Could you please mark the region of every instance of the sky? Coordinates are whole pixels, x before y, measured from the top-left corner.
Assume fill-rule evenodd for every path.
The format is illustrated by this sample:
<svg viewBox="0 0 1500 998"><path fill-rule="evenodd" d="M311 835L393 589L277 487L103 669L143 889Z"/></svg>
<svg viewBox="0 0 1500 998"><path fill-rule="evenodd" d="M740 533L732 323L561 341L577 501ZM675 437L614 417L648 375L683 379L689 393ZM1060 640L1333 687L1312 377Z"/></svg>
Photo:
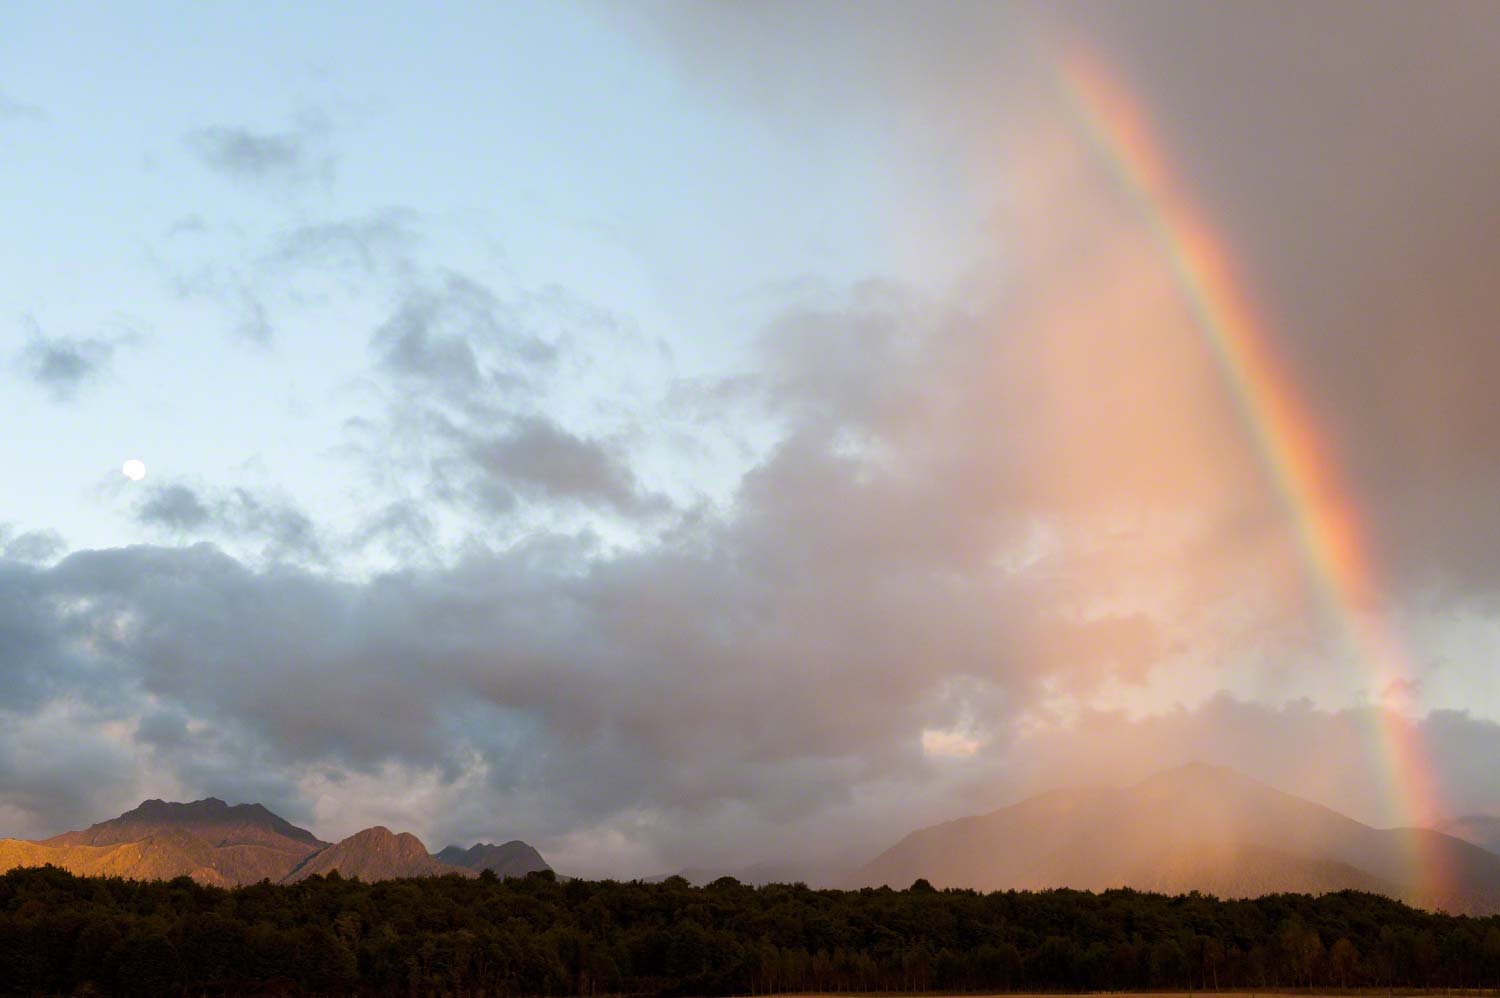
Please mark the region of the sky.
<svg viewBox="0 0 1500 998"><path fill-rule="evenodd" d="M1265 4L537 3L450 5L20 3L0 14L0 468L0 835L44 836L106 818L148 798L257 801L331 839L377 823L416 832L430 847L523 837L565 873L626 877L769 862L816 870L861 862L918 826L990 809L1055 786L1125 783L1191 760L1221 763L1381 825L1500 811L1500 642L1499 371L1500 15L1490 2ZM1193 246L1214 246L1224 265L1208 317L1234 292L1291 408L1361 555L1358 594L1321 576L1310 550L1335 513L1310 514L1267 455L1265 393L1215 352L1214 325L1192 306ZM1154 164L1131 184L1125 121Z"/></svg>

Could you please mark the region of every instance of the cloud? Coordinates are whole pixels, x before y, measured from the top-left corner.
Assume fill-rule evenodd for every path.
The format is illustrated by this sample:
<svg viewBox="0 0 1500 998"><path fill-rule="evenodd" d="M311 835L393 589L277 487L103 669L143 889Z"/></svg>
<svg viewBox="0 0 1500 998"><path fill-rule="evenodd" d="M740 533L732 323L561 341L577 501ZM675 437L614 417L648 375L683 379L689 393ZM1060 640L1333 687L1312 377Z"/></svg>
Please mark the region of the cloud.
<svg viewBox="0 0 1500 998"><path fill-rule="evenodd" d="M301 165L303 152L301 139L293 134L257 134L241 129L217 127L198 130L190 134L189 141L208 165L231 175L260 178L275 172L293 170Z"/></svg>
<svg viewBox="0 0 1500 998"><path fill-rule="evenodd" d="M366 275L376 275L385 269L404 270L411 266L408 256L418 247L420 242L413 211L398 209L390 209L367 216L299 225L280 235L269 255L270 262L280 266L293 267L318 266L358 270Z"/></svg>
<svg viewBox="0 0 1500 998"><path fill-rule="evenodd" d="M563 367L578 356L541 331L557 315L573 329L600 318L567 295L552 289L539 297L517 293L506 298L464 275L450 273L411 289L372 334L369 345L386 411L352 424L359 450L380 476L404 468L427 501L483 521L524 511L546 515L586 509L626 518L647 518L670 511L670 500L641 484L631 464L628 432L588 433L567 425L546 409ZM432 522L428 516L421 529L430 534Z"/></svg>
<svg viewBox="0 0 1500 998"><path fill-rule="evenodd" d="M881 845L920 816L944 813L959 760L927 757L924 732L963 730L985 743L1059 683L1087 692L1111 675L1142 676L1167 645L1154 618L1117 605L1134 580L1106 575L1064 549L1034 548L1031 514L1002 487L1009 451L993 435L995 413L971 406L995 367L973 316L886 288L857 290L846 306L800 313L768 330L752 395L780 416L786 431L724 507L669 521L651 544L607 552L589 532L531 528L502 543L470 542L453 558L353 582L283 564L259 569L207 546L78 552L31 581L49 602L75 607L71 626L102 649L86 661L204 727L190 758L256 758L339 815L376 814L368 788L393 781L416 796L403 821L443 841L495 814L513 815L508 833L560 844L587 871L584 843L628 841L654 863L721 859L710 851L755 850L794 837L818 857ZM452 476L519 489L536 503L585 502L632 514L650 506L622 451L494 401L513 344L529 342L492 298L460 284L454 301L439 295L399 329L384 328L371 340L376 362L427 422L414 452L456 461ZM207 530L206 516L237 523L238 505L168 486L148 498L143 516L162 525ZM432 507L401 505L392 517L398 526ZM422 813L432 802L452 802L455 812ZM434 363L434 356L463 356L473 363ZM438 342L468 348L434 355Z"/></svg>
<svg viewBox="0 0 1500 998"><path fill-rule="evenodd" d="M252 240L239 224L212 224L196 214L177 219L167 230L166 237L152 257L177 296L213 302L223 309L233 336L258 347L270 347L282 322L306 318L307 310L329 303L339 291L349 301L388 297L411 283L417 269L413 254L422 245L416 214L408 209L393 208L344 218L299 222Z"/></svg>
<svg viewBox="0 0 1500 998"><path fill-rule="evenodd" d="M247 285L242 285L235 296L238 317L233 328L235 335L252 344L263 347L270 345L275 335L268 310L263 299Z"/></svg>
<svg viewBox="0 0 1500 998"><path fill-rule="evenodd" d="M416 287L404 296L390 317L376 329L371 342L380 369L466 407L481 404L480 393L523 389L533 368L550 363L556 357L552 346L527 329L516 307L481 284L461 274L448 273L437 284Z"/></svg>
<svg viewBox="0 0 1500 998"><path fill-rule="evenodd" d="M284 131L264 132L237 126L210 126L192 130L184 137L188 146L206 167L233 180L257 184L273 183L299 185L316 180L327 181L332 175L333 159L320 150L329 129L327 122L320 115L305 116L293 127Z"/></svg>
<svg viewBox="0 0 1500 998"><path fill-rule="evenodd" d="M28 320L31 331L27 344L21 351L18 358L21 369L32 381L40 386L57 402L72 401L86 387L103 379L108 373L119 341L95 337L48 336L32 321Z"/></svg>
<svg viewBox="0 0 1500 998"><path fill-rule="evenodd" d="M670 505L664 497L644 493L622 453L600 441L581 438L542 418L532 416L519 421L507 431L499 435L471 440L470 451L476 465L495 485L485 494L502 496L499 506L509 508L511 494L528 495L547 502L571 502L601 506L627 516L665 512Z"/></svg>
<svg viewBox="0 0 1500 998"><path fill-rule="evenodd" d="M1500 132L1481 128L1500 80L1493 11L1483 1L1452 4L1448 17L1433 21L1403 2L1332 2L1301 10L1292 24L1262 10L1152 1L1133 5L946 3L941 17L903 4L645 4L615 14L673 62L689 87L801 139L856 120L901 152L903 189L932 191L957 175L962 211L990 222L983 233L1026 282L1119 289L1114 316L1140 309L1159 246L1129 236L1141 221L1121 209L1119 192L1064 98L1063 54L1085 50L1101 62L1158 141L1163 165L1215 239L1263 328L1260 337L1310 416L1310 427L1367 524L1381 572L1405 595L1443 589L1449 598L1495 588L1500 516L1494 504L1500 419L1483 372L1500 364L1500 342L1491 333L1500 293L1485 264L1500 252L1500 233L1486 222L1500 211L1500 192L1489 180L1500 167ZM1160 335L1137 350L1130 338L1100 336L1100 351L1058 355L1059 380L1040 379L1032 396L1105 421L1149 420L1154 399L1178 398L1200 378L1149 370L1147 356L1164 368L1203 348L1185 336L1172 348ZM1094 461L1070 472L1126 479L1155 471L1131 448L1093 446ZM1162 409L1161 440L1193 433L1190 409L1214 409L1196 402ZM1088 268L1117 247L1133 268ZM1308 39L1336 35L1344 40L1334 59ZM1111 413L1089 403L1098 392L1115 393ZM1218 394L1233 390L1214 375L1200 382Z"/></svg>
<svg viewBox="0 0 1500 998"><path fill-rule="evenodd" d="M1160 414L1115 415L1107 475L1088 464L1095 438L1034 401L1039 375L1024 351L1059 345L994 335L1000 316L1046 317L1061 289L939 303L883 282L812 307L795 306L765 330L752 372L734 383L780 432L724 505L666 518L646 543L608 548L592 530L525 518L509 533L465 489L501 487L542 510L574 502L635 516L653 507L624 449L568 428L538 405L559 355L503 298L457 278L405 297L370 341L388 421L371 429L385 464L418 467L423 488L448 483L459 494L384 505L379 521L419 538L440 509L461 514L473 532L452 553L357 579L300 566L296 558L238 559L209 544L76 552L45 568L15 572L0 599L28 620L16 689L45 704L74 682L110 677L87 700L130 728L165 710L139 737L189 747L151 759L152 772L193 793L212 793L252 762L264 785L335 823L321 834L347 834L356 818L383 818L444 842L506 815L505 833L557 845L578 872L627 874L586 855L594 845L656 868L787 849L812 862L877 850L908 830L1019 786L1012 730L1036 730L1059 702L1085 705L1121 686L1152 696L1163 669L1219 659L1263 679L1236 647L1249 637L1301 664L1324 648L1268 623L1292 591L1274 570L1286 539L1273 522L1243 548L1226 549L1182 510L1213 491L1196 448L1185 444L1180 468L1146 434ZM281 543L272 504L253 495L161 484L142 501L141 519L182 535ZM1138 510L1163 505L1163 530L1141 529ZM1068 349L1118 349L1081 332ZM1154 461L1150 475L1130 475L1130 456ZM1138 318L1143 334L1163 324L1149 307ZM1058 450L1041 461L1033 431Z"/></svg>
<svg viewBox="0 0 1500 998"><path fill-rule="evenodd" d="M371 482L370 518L351 533L400 553L390 570L359 572L317 562L332 546L293 505L242 490L159 485L136 512L174 544L74 552L56 562L0 561L0 702L14 719L54 710L59 731L121 731L65 774L82 797L54 801L29 782L26 749L2 742L19 806L41 823L96 801L106 782L164 781L188 793L267 794L337 836L370 819L417 828L432 844L504 834L536 839L584 873L630 874L786 853L829 862L882 848L914 826L984 809L1066 781L1124 782L1193 758L1227 763L1370 820L1394 820L1367 738L1389 722L1415 730L1454 809L1496 809L1497 719L1446 708L1432 646L1416 641L1404 713L1378 714L1388 680L1342 647L1305 567L1303 542L1157 242L1061 104L1047 45L1059 37L1097 47L1147 110L1171 164L1223 238L1369 529L1395 624L1436 627L1490 612L1500 592L1493 371L1493 128L1494 63L1470 5L1437 22L1397 5L1322 6L1273 20L1262 9L1170 4L919 8L894 4L666 5L625 11L703 98L731 102L812 143L856 122L903 151L902 190L954 196L974 247L965 275L940 295L881 278L806 294L792 281L741 368L657 385L662 400L607 396L624 378L604 346L629 325L562 294L526 293L413 262L414 225L400 212L303 225L251 259L381 280L389 307L368 338L367 409L350 422L351 449ZM646 453L696 473L699 453L661 429L679 421L726 440L756 434L721 501L667 502ZM199 137L198 154L229 176L261 183L313 169L309 140L295 131L237 141ZM621 544L603 533L623 520L648 522ZM199 538L269 550L237 557ZM1331 57L1318 38L1349 38Z"/></svg>
<svg viewBox="0 0 1500 998"><path fill-rule="evenodd" d="M144 523L165 527L174 530L196 530L210 522L211 515L194 490L182 485L153 485L148 495L137 507L137 519Z"/></svg>
<svg viewBox="0 0 1500 998"><path fill-rule="evenodd" d="M400 499L388 502L362 523L353 540L355 548L362 548L378 540L384 541L403 557L403 561L417 560L423 555L431 555L437 548L437 530L432 516L413 499Z"/></svg>
<svg viewBox="0 0 1500 998"><path fill-rule="evenodd" d="M136 762L127 739L98 725L102 716L89 708L54 703L34 712L0 710L0 818L7 836L49 836L63 829L85 827L107 814L111 816L139 803Z"/></svg>
<svg viewBox="0 0 1500 998"><path fill-rule="evenodd" d="M67 546L62 536L54 530L37 530L17 532L7 524L0 524L0 557L22 563L40 563L50 561L65 551Z"/></svg>
<svg viewBox="0 0 1500 998"><path fill-rule="evenodd" d="M138 522L179 535L208 535L262 543L262 554L275 558L319 559L324 553L318 530L308 516L288 501L268 499L242 487L219 490L205 497L200 491L179 483L152 485L136 507L135 516Z"/></svg>
<svg viewBox="0 0 1500 998"><path fill-rule="evenodd" d="M276 337L271 308L272 292L254 262L246 259L243 250L226 254L225 246L234 247L246 240L243 231L237 226L214 227L195 215L180 219L170 226L166 240L153 254L153 259L174 294L181 298L208 301L220 307L227 321L230 334L244 343L261 348L269 347Z"/></svg>
<svg viewBox="0 0 1500 998"><path fill-rule="evenodd" d="M54 714L74 682L93 680L74 717L47 737L67 737L68 724L126 733L68 772L46 771L80 801L108 800L112 781L276 802L295 816L318 814L318 832L337 836L373 819L415 828L433 842L504 832L557 846L579 872L635 875L652 864L764 856L829 863L874 852L918 824L1003 805L1027 793L1061 784L1126 782L1192 757L1223 763L1378 823L1389 815L1383 774L1369 768L1369 736L1383 723L1373 708L1326 710L1301 701L1272 707L1220 695L1197 707L1134 719L1121 712L1088 712L1064 721L1025 723L999 700L982 710L983 740L933 708L933 684L974 667L942 654L942 633L964 618L934 599L918 608L937 615L925 658L912 655L910 618L896 622L889 611L920 593L906 590L853 626L850 597L730 580L702 557L633 557L590 568L580 549L554 543L425 573L399 572L354 585L285 568L252 570L208 546L75 553L49 569L0 572L0 592L25 626L7 627L8 709ZM1500 800L1489 759L1500 747L1497 723L1458 712L1436 712L1416 725L1455 810L1485 810ZM0 744L0 790L36 824L52 816L97 818L74 801L33 791L37 772L19 749ZM587 851L610 840L644 866L622 869Z"/></svg>

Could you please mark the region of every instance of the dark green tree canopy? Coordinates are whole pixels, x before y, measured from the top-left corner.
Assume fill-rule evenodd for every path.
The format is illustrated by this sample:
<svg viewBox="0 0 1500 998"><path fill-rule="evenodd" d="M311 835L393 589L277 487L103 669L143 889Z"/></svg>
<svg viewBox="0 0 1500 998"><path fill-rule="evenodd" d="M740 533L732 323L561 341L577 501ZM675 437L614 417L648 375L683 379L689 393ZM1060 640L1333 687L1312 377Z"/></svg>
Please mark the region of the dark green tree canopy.
<svg viewBox="0 0 1500 998"><path fill-rule="evenodd" d="M1415 910L1383 897L1355 892L1224 901L1197 894L1173 897L1126 890L981 893L936 889L920 879L910 889L814 890L800 884L750 887L725 876L701 889L676 876L661 883L561 880L547 872L518 879L445 877L365 883L329 875L282 887L265 883L229 890L201 886L188 879L149 882L80 878L48 866L0 875L0 992L8 994L284 994L727 995L833 991L1206 990L1214 988L1493 987L1500 982L1500 918L1457 917Z"/></svg>

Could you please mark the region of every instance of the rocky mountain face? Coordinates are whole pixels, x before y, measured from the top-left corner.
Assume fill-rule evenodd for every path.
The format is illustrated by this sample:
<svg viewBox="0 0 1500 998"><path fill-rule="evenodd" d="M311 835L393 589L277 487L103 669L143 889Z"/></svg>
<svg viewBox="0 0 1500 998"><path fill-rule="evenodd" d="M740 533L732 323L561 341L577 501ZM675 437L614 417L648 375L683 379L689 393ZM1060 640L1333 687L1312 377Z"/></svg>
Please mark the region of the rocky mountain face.
<svg viewBox="0 0 1500 998"><path fill-rule="evenodd" d="M253 845L282 850L316 849L328 845L310 832L287 822L259 804L228 805L216 797L189 803L178 803L152 799L116 818L98 823L83 831L67 832L44 841L49 844L109 845L136 841L165 829L181 829L217 848Z"/></svg>
<svg viewBox="0 0 1500 998"><path fill-rule="evenodd" d="M444 863L479 873L487 868L500 877L522 877L529 873L551 869L539 852L525 842L514 840L498 845L480 842L466 850L452 844L437 853L435 858Z"/></svg>
<svg viewBox="0 0 1500 998"><path fill-rule="evenodd" d="M464 862L452 863L431 856L416 836L376 826L331 845L256 804L228 805L215 797L187 804L150 800L116 818L40 841L0 839L0 871L19 866L55 865L80 875L117 876L135 879L169 879L185 875L207 885L232 886L266 881L287 883L334 871L366 881L447 874L474 875L487 866L502 875L523 875L533 869L550 869L537 851L519 840L500 846L481 844L467 850L449 847Z"/></svg>
<svg viewBox="0 0 1500 998"><path fill-rule="evenodd" d="M476 872L441 862L430 855L421 841L410 833L393 833L382 825L360 831L338 843L311 855L300 865L286 875L283 882L295 882L316 874L326 875L336 869L345 878L355 877L367 881L423 876L435 876L452 873L474 876Z"/></svg>
<svg viewBox="0 0 1500 998"><path fill-rule="evenodd" d="M1280 792L1229 769L1195 765L1164 773L1129 788L1062 791L1034 797L998 811L916 831L858 871L847 885L904 887L923 877L936 886L970 887L982 890L1064 887L1095 890L1122 886L1173 893L1195 890L1230 897L1282 892L1321 893L1348 888L1387 894L1427 907L1470 913L1500 911L1500 857L1443 832L1421 829L1375 829L1314 803Z"/></svg>
<svg viewBox="0 0 1500 998"><path fill-rule="evenodd" d="M229 806L215 797L190 803L171 803L152 799L119 817L35 843L0 839L0 866L53 864L81 874L122 876L140 879L166 879L186 875L206 884L227 885L280 880L307 857L329 845L307 831L285 821L258 804Z"/></svg>

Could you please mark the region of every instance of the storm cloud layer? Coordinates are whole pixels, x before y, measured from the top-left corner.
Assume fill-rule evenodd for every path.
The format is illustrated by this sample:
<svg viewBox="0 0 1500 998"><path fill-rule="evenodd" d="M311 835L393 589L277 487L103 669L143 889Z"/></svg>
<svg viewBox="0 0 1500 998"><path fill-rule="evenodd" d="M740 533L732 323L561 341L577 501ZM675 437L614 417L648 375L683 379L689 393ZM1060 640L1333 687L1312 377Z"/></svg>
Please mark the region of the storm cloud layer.
<svg viewBox="0 0 1500 998"><path fill-rule="evenodd" d="M151 260L228 358L203 395L246 391L267 405L325 413L298 451L306 474L260 488L246 424L221 431L233 474L170 470L129 493L99 485L97 503L121 510L135 542L64 550L45 522L0 531L0 833L46 835L160 796L258 801L330 838L376 822L416 830L430 846L520 836L566 873L643 875L696 864L856 864L918 825L984 809L1057 784L1125 782L1194 758L1229 765L1375 822L1400 821L1369 743L1389 713L1418 732L1451 813L1500 810L1500 718L1491 671L1500 560L1495 326L1500 19L1487 4L1253 7L690 3L591 12L648 56L696 112L749 122L813 160L856 132L903 203L867 206L895 246L884 269L852 277L788 271L716 302L737 335L706 362L699 333L666 334L670 308L635 316L603 294L532 277L473 219L440 216L353 195L322 201L308 192L363 170L348 125L268 131L205 122L179 132L171 153L249 190L237 217L163 225ZM1319 601L1297 533L1158 245L1058 95L1056 46L1088 46L1133 91L1179 176L1226 242L1370 535L1385 613L1410 649L1404 690L1379 688ZM32 339L22 372L61 399L108 370L110 350ZM344 376L320 394L271 365L312 339L335 344ZM257 344L260 381L236 389L236 327ZM747 247L779 217L770 212L722 238ZM662 297L690 296L685 259Z"/></svg>

